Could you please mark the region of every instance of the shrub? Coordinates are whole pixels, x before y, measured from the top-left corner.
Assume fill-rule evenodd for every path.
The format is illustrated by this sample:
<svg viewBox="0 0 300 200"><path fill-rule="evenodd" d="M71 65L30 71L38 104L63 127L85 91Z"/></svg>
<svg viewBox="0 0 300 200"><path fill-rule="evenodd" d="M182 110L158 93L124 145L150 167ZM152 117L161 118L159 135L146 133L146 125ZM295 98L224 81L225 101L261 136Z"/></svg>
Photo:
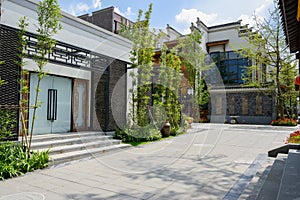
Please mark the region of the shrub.
<svg viewBox="0 0 300 200"><path fill-rule="evenodd" d="M280 119L274 120L271 122L271 125L276 126L297 126L297 121L295 119L291 119L285 118L284 119Z"/></svg>
<svg viewBox="0 0 300 200"><path fill-rule="evenodd" d="M171 136L175 136L186 133L185 128L180 127L178 128L172 128L171 126L171 130L170 134ZM188 122L185 123L188 124Z"/></svg>
<svg viewBox="0 0 300 200"><path fill-rule="evenodd" d="M49 156L49 151L39 152L32 152L29 157L27 152L23 150L22 146L18 144L11 142L5 142L0 144L0 179L4 179L13 177L38 169L44 168L48 166Z"/></svg>
<svg viewBox="0 0 300 200"><path fill-rule="evenodd" d="M7 139L13 135L12 129L13 130L14 130L16 121L15 117L12 113L12 112L8 110L0 109L0 141L6 139Z"/></svg>
<svg viewBox="0 0 300 200"><path fill-rule="evenodd" d="M300 141L300 130L296 130L298 131L294 131L293 134L292 132L288 138L287 137L286 143L298 143L299 145Z"/></svg>
<svg viewBox="0 0 300 200"><path fill-rule="evenodd" d="M116 130L114 138L116 139L120 139L124 142L137 142L152 141L157 140L161 138L161 134L159 130L158 130L153 126L149 126L145 127L137 127L129 128L127 127L123 129L125 130L118 129Z"/></svg>

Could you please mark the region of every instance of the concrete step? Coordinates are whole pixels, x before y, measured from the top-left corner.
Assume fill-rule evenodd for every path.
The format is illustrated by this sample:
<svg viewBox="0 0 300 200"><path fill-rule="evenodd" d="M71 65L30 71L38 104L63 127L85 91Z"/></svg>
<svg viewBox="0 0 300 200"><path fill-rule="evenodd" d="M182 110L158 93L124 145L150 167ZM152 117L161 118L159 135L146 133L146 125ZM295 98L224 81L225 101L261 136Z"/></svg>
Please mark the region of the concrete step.
<svg viewBox="0 0 300 200"><path fill-rule="evenodd" d="M287 158L287 154L278 154L277 157L274 162L259 192L256 199L261 200L272 200L277 199L278 193L280 187L281 181L286 163Z"/></svg>
<svg viewBox="0 0 300 200"><path fill-rule="evenodd" d="M75 137L69 138L62 138L64 139L57 138L56 140L52 139L48 141L46 140L39 142L33 141L32 144L32 150L43 149L47 149L59 146L63 146L77 144L86 143L92 141L98 141L109 140L113 138L112 136L108 136L104 135L97 136L92 135L92 136Z"/></svg>
<svg viewBox="0 0 300 200"><path fill-rule="evenodd" d="M60 146L56 146L50 149L50 155L60 154L69 152L81 150L95 148L99 147L103 147L108 146L121 144L121 141L117 140L109 140L105 141L106 140L102 141L90 142L76 144L70 145ZM39 149L39 151L44 151L48 150L47 148L45 149Z"/></svg>
<svg viewBox="0 0 300 200"><path fill-rule="evenodd" d="M131 147L127 144L122 144L120 140L113 139L114 132L105 133L97 132L80 132L78 133L71 133L53 134L37 135L33 137L32 144L32 151L43 151L50 150L50 158L53 162L49 163L55 165L63 163L86 158L90 158L107 152L115 151L122 148Z"/></svg>
<svg viewBox="0 0 300 200"><path fill-rule="evenodd" d="M300 173L300 150L291 150L290 148L288 155L284 169L282 179L281 181L277 199L280 200L296 199L300 199L300 189L299 191L300 185L300 179L299 181Z"/></svg>
<svg viewBox="0 0 300 200"><path fill-rule="evenodd" d="M56 154L51 156L51 159L53 159L53 164L55 165L63 163L81 159L84 158L91 158L97 156L104 153L116 151L121 149L130 147L130 145L126 144L116 144L118 145L114 145L96 148L86 149L75 151L65 153L61 154Z"/></svg>
<svg viewBox="0 0 300 200"><path fill-rule="evenodd" d="M66 139L77 138L93 136L100 136L107 135L107 134L103 132L99 132L88 131L84 132L80 132L64 133L48 134L44 134L34 135L32 138L32 142L41 142L55 140L55 141L60 140Z"/></svg>

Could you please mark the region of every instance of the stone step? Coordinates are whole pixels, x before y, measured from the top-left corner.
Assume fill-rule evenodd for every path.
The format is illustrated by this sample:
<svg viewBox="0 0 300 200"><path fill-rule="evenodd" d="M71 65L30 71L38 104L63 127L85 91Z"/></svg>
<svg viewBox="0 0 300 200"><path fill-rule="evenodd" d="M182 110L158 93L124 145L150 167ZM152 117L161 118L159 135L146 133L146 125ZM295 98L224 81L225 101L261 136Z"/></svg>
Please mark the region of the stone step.
<svg viewBox="0 0 300 200"><path fill-rule="evenodd" d="M287 154L278 154L276 159L273 164L259 192L256 199L272 200L277 199L278 193L280 187L281 181L286 163L287 158Z"/></svg>
<svg viewBox="0 0 300 200"><path fill-rule="evenodd" d="M68 138L62 138L64 139L57 138L56 140L52 139L48 141L46 140L39 142L33 141L32 144L32 150L43 149L47 149L60 146L63 146L77 144L86 143L84 142L98 141L109 140L113 138L112 136L108 136L104 135L97 136L91 135L93 136L84 136Z"/></svg>
<svg viewBox="0 0 300 200"><path fill-rule="evenodd" d="M50 150L50 158L53 162L50 163L50 165L55 165L77 160L83 159L90 158L97 155L108 152L115 151L122 148L130 147L130 145L121 143L121 140L117 140L113 139L114 132L103 133L103 132L78 132L74 133L65 133L53 134L37 135L33 136L32 143L32 151L43 151Z"/></svg>
<svg viewBox="0 0 300 200"><path fill-rule="evenodd" d="M57 154L50 156L53 161L54 166L55 165L81 159L86 158L91 158L97 156L98 156L104 153L111 152L126 148L130 147L131 146L127 144L116 144L118 145L113 145L102 147L87 149L80 150L76 151L69 152L61 154Z"/></svg>
<svg viewBox="0 0 300 200"><path fill-rule="evenodd" d="M61 140L66 139L77 138L93 136L98 136L107 135L106 133L102 132L97 132L87 131L85 132L78 132L64 133L48 134L44 134L34 135L32 138L32 142L41 142L55 140Z"/></svg>
<svg viewBox="0 0 300 200"><path fill-rule="evenodd" d="M288 155L284 169L282 179L280 184L280 188L278 194L277 200L298 199L300 199L300 192L299 188L300 186L300 182L299 178L300 176L300 150L291 150L290 148Z"/></svg>
<svg viewBox="0 0 300 200"><path fill-rule="evenodd" d="M77 144L61 146L56 146L50 149L50 155L60 154L69 152L74 151L82 150L87 149L95 148L99 147L103 147L108 146L121 144L121 141L119 140L104 140L102 141L86 142ZM44 151L49 150L46 148L44 149L37 149L40 151Z"/></svg>

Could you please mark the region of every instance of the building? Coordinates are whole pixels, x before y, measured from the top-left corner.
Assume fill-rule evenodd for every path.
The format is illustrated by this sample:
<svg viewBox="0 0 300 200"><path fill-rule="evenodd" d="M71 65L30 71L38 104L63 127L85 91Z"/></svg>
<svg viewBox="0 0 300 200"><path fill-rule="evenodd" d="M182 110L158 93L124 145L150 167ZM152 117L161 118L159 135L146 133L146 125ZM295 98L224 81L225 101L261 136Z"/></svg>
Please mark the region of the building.
<svg viewBox="0 0 300 200"><path fill-rule="evenodd" d="M276 118L275 99L270 95L255 88L245 88L242 86L243 82L243 76L247 74L247 67L251 65L252 61L247 58L242 57L235 52L241 47L248 45L245 37L249 28L247 25L242 25L240 21L208 27L198 18L195 26L192 22L191 31L199 30L202 34L202 39L201 43L204 53L209 56L206 60L207 64L215 63L209 71L205 75L205 81L209 88L210 97L209 108L209 117L211 122L228 123L266 124L270 124L271 121ZM159 49L164 42L170 48L178 44L177 37L185 37L173 28L167 25L166 32L166 36L162 37L158 44ZM260 74L253 72L253 78L263 81ZM182 84L182 88L186 86L186 91L181 91L184 95L188 93L187 91L192 89L186 84ZM261 65L262 69L265 66ZM187 113L191 113L189 110Z"/></svg>
<svg viewBox="0 0 300 200"><path fill-rule="evenodd" d="M219 75L213 70L209 71L208 78L207 82L210 86L210 117L212 122L226 122L237 123L260 124L270 124L271 121L276 118L275 99L270 95L255 88L246 88L242 87L243 82L243 78L241 78L247 74L247 67L250 66L253 61L240 56L236 51L240 48L248 45L246 40L248 25L242 25L240 21L208 27L198 18L196 23L198 28L202 33L202 47L207 53L215 64ZM261 76L262 75L252 71L252 78L263 81ZM222 81L220 81L218 77L222 77ZM259 66L262 68L265 66L261 65Z"/></svg>
<svg viewBox="0 0 300 200"><path fill-rule="evenodd" d="M34 128L34 134L54 133L67 132L86 130L101 130L105 131L114 130L117 126L116 120L121 124L126 118L126 107L127 103L126 96L126 78L121 79L126 73L129 60L129 54L131 47L130 41L111 32L63 12L61 22L63 29L56 34L53 39L57 42L52 52L48 56L49 63L45 66L49 76L42 79L40 96L39 100L43 102L37 113L36 125ZM15 61L19 58L17 57L18 29L18 21L22 16L27 16L29 24L28 31L26 35L28 42L26 49L26 64L24 68L30 72L28 78L30 85L30 89L29 104L32 104L35 91L37 76L35 72L36 64L32 59L35 54L36 42L37 6L38 0L7 0L2 2L1 6L0 37L0 60L5 61L4 66L0 68L1 77L8 83L0 87L0 102L1 108L11 108L18 120L19 117L18 106L20 97L19 92L19 81L20 70ZM113 104L112 100L113 92L117 83L119 88L118 99L118 104ZM32 118L32 112L29 110L29 125ZM119 111L114 113L113 107Z"/></svg>
<svg viewBox="0 0 300 200"><path fill-rule="evenodd" d="M126 26L132 26L133 24L133 22L126 18L115 12L115 8L113 7L109 7L94 12L93 11L91 15L87 14L85 14L77 17L103 28L111 32L118 33L122 23Z"/></svg>

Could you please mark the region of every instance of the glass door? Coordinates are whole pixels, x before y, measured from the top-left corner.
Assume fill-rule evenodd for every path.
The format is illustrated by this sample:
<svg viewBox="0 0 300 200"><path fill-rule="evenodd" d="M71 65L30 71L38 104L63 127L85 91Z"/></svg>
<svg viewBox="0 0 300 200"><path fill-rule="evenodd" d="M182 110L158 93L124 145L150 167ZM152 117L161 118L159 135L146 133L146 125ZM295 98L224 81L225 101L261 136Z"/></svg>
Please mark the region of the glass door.
<svg viewBox="0 0 300 200"><path fill-rule="evenodd" d="M50 133L54 133L69 132L71 129L71 113L72 91L72 80L68 78L53 76L47 76L42 79L40 84L40 88L39 99L41 106L37 109L35 122L34 129L34 134ZM34 102L36 92L37 78L37 74L32 73L30 77L30 104L31 106ZM31 122L33 117L33 110L31 109L29 113L29 127L31 126Z"/></svg>

